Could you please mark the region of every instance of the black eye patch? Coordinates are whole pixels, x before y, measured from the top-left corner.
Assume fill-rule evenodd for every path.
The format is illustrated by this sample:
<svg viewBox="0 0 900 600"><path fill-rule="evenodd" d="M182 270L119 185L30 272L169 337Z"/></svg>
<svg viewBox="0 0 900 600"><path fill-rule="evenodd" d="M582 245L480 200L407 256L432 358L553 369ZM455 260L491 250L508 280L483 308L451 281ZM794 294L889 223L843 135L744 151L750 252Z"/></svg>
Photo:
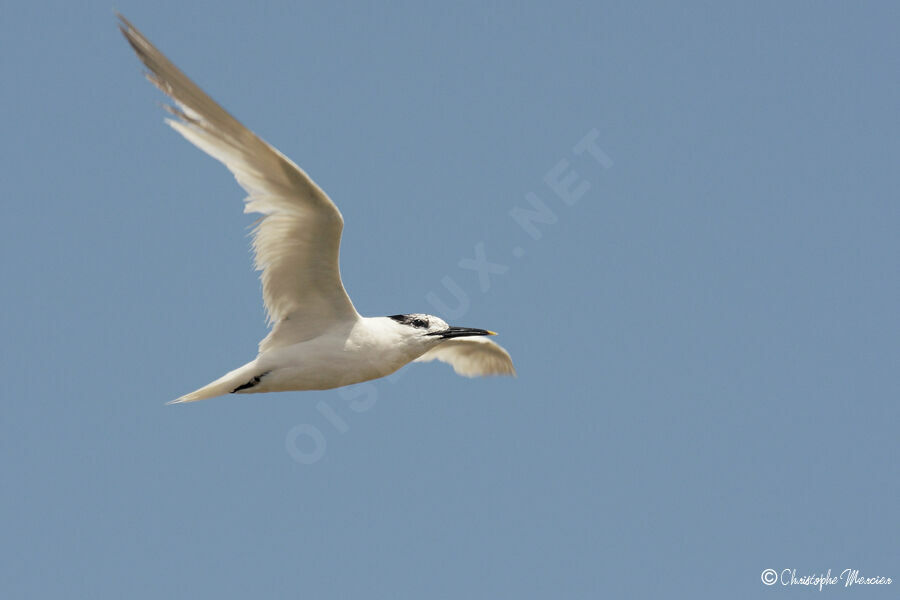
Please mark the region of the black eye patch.
<svg viewBox="0 0 900 600"><path fill-rule="evenodd" d="M399 323L417 328L429 328L429 320L413 315L392 315L388 317Z"/></svg>

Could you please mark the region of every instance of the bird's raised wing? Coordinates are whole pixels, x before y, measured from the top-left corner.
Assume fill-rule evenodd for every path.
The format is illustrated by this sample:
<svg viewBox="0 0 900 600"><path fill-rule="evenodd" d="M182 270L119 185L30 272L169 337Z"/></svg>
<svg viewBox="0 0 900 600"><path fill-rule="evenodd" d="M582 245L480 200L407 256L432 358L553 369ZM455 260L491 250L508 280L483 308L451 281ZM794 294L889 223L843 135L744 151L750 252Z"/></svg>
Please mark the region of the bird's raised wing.
<svg viewBox="0 0 900 600"><path fill-rule="evenodd" d="M450 364L456 373L468 377L491 375L515 375L516 373L510 356L506 350L486 337L460 337L446 340L417 358L414 362L426 362L437 360Z"/></svg>
<svg viewBox="0 0 900 600"><path fill-rule="evenodd" d="M120 29L147 69L147 78L174 101L175 106L165 106L176 119L166 119L167 123L191 142L226 166L249 195L245 200L245 212L263 214L253 232L253 246L256 269L261 272L263 298L269 322L274 324L272 331L260 344L260 351L295 343L311 338L338 321L350 321L360 318L342 285L339 269L339 251L343 220L338 208L316 184L293 162L241 124L206 94L159 51L128 21L119 14Z"/></svg>

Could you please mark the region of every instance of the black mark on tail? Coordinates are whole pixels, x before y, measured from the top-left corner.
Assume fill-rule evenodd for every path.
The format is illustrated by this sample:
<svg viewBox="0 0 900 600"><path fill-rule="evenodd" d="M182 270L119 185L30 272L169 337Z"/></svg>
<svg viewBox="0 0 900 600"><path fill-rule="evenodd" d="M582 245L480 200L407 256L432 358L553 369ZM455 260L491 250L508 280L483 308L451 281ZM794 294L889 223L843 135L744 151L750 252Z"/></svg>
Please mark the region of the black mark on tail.
<svg viewBox="0 0 900 600"><path fill-rule="evenodd" d="M235 388L229 393L235 393L244 390L252 388L259 384L262 378L269 374L272 371L267 371L257 376L253 377L250 381Z"/></svg>

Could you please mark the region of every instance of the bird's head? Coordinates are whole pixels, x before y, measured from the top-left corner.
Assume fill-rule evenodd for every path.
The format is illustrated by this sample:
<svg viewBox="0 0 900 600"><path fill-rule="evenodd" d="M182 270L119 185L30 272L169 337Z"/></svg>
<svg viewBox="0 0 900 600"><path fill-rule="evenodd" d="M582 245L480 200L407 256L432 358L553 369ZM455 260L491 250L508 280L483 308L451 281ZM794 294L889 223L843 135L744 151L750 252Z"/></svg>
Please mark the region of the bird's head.
<svg viewBox="0 0 900 600"><path fill-rule="evenodd" d="M459 337L472 336L485 336L496 335L491 331L482 329L451 326L438 317L425 314L404 314L400 315L392 315L388 317L404 329L404 335L414 336L434 345L443 340Z"/></svg>

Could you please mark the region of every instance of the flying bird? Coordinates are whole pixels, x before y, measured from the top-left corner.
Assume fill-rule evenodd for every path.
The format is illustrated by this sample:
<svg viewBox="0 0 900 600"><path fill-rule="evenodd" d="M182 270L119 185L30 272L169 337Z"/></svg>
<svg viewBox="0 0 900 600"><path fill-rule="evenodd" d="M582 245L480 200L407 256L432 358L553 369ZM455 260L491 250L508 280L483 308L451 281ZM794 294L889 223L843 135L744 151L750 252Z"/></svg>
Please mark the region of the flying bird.
<svg viewBox="0 0 900 600"><path fill-rule="evenodd" d="M237 121L161 53L126 19L118 14L120 29L148 71L145 76L175 103L164 107L173 116L165 122L196 146L225 165L248 194L243 212L262 214L253 231L252 243L256 269L261 272L262 296L271 330L259 344L257 358L171 403L191 402L227 394L330 389L387 376L410 362L444 361L459 374L467 377L516 374L509 353L487 337L495 333L484 329L451 326L436 316L424 314L400 314L382 317L362 317L356 310L342 284L339 268L339 251L344 219L337 207L300 167Z"/></svg>

